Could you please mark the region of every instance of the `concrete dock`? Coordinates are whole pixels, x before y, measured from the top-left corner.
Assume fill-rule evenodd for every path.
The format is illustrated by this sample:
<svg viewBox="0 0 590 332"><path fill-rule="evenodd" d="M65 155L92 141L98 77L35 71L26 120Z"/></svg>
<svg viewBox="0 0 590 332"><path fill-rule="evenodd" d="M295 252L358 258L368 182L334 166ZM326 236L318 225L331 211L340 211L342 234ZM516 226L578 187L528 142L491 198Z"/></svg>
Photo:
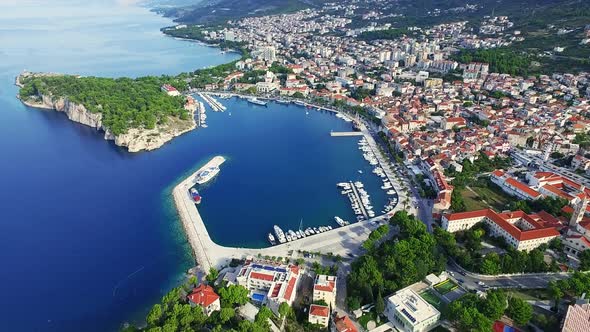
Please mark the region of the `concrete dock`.
<svg viewBox="0 0 590 332"><path fill-rule="evenodd" d="M332 132L334 131L330 132L330 135L334 137L343 137L358 136L362 136L364 135L363 132L358 131L346 132Z"/></svg>

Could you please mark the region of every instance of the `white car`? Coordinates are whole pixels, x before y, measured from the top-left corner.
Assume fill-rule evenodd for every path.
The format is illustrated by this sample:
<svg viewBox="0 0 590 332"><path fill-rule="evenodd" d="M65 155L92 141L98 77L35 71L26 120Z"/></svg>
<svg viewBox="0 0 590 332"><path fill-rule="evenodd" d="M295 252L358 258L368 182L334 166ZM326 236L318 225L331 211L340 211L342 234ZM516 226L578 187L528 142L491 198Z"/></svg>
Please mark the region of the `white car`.
<svg viewBox="0 0 590 332"><path fill-rule="evenodd" d="M485 283L481 281L480 282L479 280L478 285L483 286L485 285Z"/></svg>

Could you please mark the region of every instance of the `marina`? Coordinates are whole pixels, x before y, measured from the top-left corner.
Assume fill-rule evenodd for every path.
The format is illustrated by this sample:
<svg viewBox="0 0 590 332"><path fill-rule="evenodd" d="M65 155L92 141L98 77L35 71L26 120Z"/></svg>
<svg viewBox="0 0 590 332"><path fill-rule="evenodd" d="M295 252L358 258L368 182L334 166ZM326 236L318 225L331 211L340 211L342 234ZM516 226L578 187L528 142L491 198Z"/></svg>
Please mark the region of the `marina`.
<svg viewBox="0 0 590 332"><path fill-rule="evenodd" d="M198 96L202 98L215 112L224 112L227 108L210 95L205 93L198 93Z"/></svg>

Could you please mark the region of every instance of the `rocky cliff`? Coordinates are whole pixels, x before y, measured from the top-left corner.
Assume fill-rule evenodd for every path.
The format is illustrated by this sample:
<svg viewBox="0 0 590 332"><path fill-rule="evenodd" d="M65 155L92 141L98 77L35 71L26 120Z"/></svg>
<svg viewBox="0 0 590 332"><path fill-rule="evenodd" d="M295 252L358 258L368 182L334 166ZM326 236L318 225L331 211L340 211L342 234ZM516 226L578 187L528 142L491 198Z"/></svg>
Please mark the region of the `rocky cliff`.
<svg viewBox="0 0 590 332"><path fill-rule="evenodd" d="M152 129L131 128L125 133L117 135L112 134L108 128L102 124L102 113L93 113L87 110L83 105L71 102L66 98L57 98L45 95L35 97L25 100L19 97L25 105L36 108L51 109L65 113L68 118L72 121L104 131L104 136L105 140L113 140L117 146L127 147L129 152L134 152L155 150L174 138L183 134L196 128L196 123L192 113L188 120L182 120L175 118L169 118L167 124L163 125L159 125ZM21 80L17 78L19 84Z"/></svg>

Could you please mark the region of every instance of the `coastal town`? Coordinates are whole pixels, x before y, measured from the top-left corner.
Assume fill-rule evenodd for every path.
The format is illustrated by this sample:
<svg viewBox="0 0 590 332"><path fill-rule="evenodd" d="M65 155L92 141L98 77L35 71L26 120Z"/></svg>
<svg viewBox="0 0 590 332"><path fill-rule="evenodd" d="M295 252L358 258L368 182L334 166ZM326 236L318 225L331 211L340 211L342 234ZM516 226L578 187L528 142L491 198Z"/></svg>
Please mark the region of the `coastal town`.
<svg viewBox="0 0 590 332"><path fill-rule="evenodd" d="M223 173L224 156L217 156L176 184L171 195L196 262L184 284L175 288L150 310L144 327L125 326L123 330L168 331L194 330L231 331L319 331L344 332L367 331L548 331L585 332L590 328L590 71L548 72L539 61L505 50L527 40L510 16L487 15L477 22L461 21L400 28L383 21L395 14L375 9L358 15L355 2L331 3L290 13L244 17L218 25L180 24L162 29L166 35L221 47L220 52L237 52L242 58L230 63L179 75L170 81L157 81L158 92L179 101L184 112L165 116L181 119L183 126L163 132L158 122L147 135L134 128L110 138L136 136L121 143L131 151L152 150L190 130L207 127L207 111L228 112L224 99L241 98L254 105L294 104L307 111L327 111L350 124L350 131L330 135L358 137L359 150L382 183L389 202L384 206L373 206L362 182L350 181L333 184L349 203L357 220L345 220L335 215L335 224L292 230L275 225L267 228L269 244L266 248L224 247L213 242L198 209L202 199L198 187ZM64 110L64 100L49 100L34 90L23 103ZM74 105L67 115L76 122L86 122L86 110ZM590 23L573 28L584 35L579 45L590 44ZM433 11L432 16L476 10L478 5L468 5L448 11ZM548 58L561 54L565 50L557 43ZM110 133L100 118L92 126ZM21 88L30 88L20 80L32 74L25 73L16 80ZM145 140L150 133L159 137L153 142Z"/></svg>
<svg viewBox="0 0 590 332"><path fill-rule="evenodd" d="M568 278L584 280L587 290L588 276L572 272L590 269L590 211L588 205L590 177L589 126L590 74L585 72L524 75L496 72L493 64L482 62L461 62L455 55L463 49L493 50L525 40L507 16L488 16L475 28L466 21L440 24L427 28L406 28L391 39L385 32L396 31L390 24L378 25L379 12L365 14L365 26L349 28L355 5L329 4L320 9L309 9L290 14L249 17L230 22L222 28L180 25L164 29L164 33L183 38L195 38L206 43L239 46L244 57L226 68L223 77L198 70L186 80L191 88L215 110L217 101L212 96L247 98L263 105L272 100L328 109L355 120L357 127L365 126L365 136L378 142L380 153L388 159L387 170L399 176L394 191L410 196L412 204L399 205L359 238L358 250L342 251L330 246L315 247L312 239L299 246L280 245L257 251L236 248L224 255L233 261L214 265L197 258L205 273L213 271L215 288L238 284L248 290L249 302L239 309L243 318L256 322L256 315L244 314L245 307L268 307L276 314L269 324L273 330L283 330L289 320L286 307L292 308L305 330L356 331L520 330L528 324L542 330L586 331L590 308L583 291L566 288ZM416 275L416 279L399 283L391 294L383 294L389 287L364 285L357 280L360 269L370 270L365 258L379 251L373 242L386 246L391 237L403 239L409 228L401 210L411 211L433 236L445 254L446 265ZM473 321L466 319L468 303L476 303ZM494 315L484 308L500 303ZM284 236L282 231L269 235L273 240ZM355 189L355 184L343 183L342 189ZM291 230L294 243L303 236ZM335 230L330 232L336 239L344 234ZM205 226L199 226L197 233L206 233ZM590 25L586 26L586 36L590 38ZM332 274L325 274L327 265Z"/></svg>

